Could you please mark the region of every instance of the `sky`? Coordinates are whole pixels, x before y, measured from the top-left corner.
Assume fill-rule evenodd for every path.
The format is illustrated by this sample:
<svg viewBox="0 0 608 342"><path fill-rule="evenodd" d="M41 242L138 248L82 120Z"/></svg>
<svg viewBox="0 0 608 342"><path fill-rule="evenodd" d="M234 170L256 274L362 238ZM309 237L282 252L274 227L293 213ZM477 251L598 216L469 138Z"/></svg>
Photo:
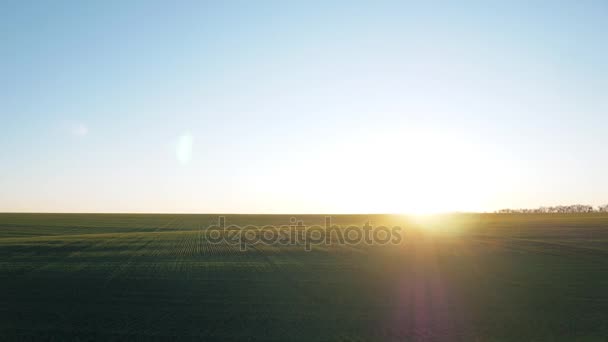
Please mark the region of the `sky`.
<svg viewBox="0 0 608 342"><path fill-rule="evenodd" d="M393 1L1 1L0 12L0 212L303 213L424 213L450 211L478 211L577 203L600 205L608 202L608 5L605 1Z"/></svg>

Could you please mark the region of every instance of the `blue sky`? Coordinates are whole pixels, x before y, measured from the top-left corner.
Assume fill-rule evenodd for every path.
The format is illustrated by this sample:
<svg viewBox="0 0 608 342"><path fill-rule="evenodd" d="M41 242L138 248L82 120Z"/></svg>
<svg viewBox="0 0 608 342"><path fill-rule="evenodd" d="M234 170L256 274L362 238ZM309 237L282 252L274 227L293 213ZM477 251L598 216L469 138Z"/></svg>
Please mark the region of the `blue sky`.
<svg viewBox="0 0 608 342"><path fill-rule="evenodd" d="M4 1L0 7L0 211L87 212L383 212L488 211L501 208L580 203L596 205L608 202L608 133L608 6L604 1L556 2L286 2L118 1L62 2Z"/></svg>

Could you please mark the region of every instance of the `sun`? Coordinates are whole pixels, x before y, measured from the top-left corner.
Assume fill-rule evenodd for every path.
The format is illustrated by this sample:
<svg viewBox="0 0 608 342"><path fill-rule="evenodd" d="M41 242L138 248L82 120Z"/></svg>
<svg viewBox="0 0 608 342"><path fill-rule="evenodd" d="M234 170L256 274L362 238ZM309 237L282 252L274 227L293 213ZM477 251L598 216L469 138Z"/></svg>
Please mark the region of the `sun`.
<svg viewBox="0 0 608 342"><path fill-rule="evenodd" d="M501 171L493 168L488 155L480 147L465 140L439 131L419 128L404 129L390 131L364 139L343 139L334 145L324 146L322 152L311 166L284 169L277 173L269 173L260 180L260 184L270 185L279 200L276 207L287 209L296 206L306 212L347 213L357 214L380 213L427 215L459 211L475 211L484 210L494 177L500 179ZM270 193L269 188L264 188L265 193Z"/></svg>

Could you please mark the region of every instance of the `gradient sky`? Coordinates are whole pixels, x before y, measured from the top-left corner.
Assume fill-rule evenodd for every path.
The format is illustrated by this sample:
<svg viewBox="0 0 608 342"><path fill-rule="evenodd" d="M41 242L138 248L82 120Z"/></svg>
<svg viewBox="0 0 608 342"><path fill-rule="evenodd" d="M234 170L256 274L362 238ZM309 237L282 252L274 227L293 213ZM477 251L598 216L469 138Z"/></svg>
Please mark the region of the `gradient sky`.
<svg viewBox="0 0 608 342"><path fill-rule="evenodd" d="M264 1L223 2L87 1L1 1L0 12L0 211L73 212L170 212L301 213L489 211L501 208L580 203L596 205L608 202L608 6L605 1L388 2Z"/></svg>

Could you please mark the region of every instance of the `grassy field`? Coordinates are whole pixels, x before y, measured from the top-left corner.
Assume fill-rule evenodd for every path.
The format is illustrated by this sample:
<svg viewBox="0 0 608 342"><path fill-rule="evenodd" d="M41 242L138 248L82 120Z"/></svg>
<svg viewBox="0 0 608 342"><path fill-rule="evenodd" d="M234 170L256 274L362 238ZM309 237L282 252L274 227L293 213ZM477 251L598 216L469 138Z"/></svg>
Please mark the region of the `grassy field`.
<svg viewBox="0 0 608 342"><path fill-rule="evenodd" d="M219 340L332 340L343 341L384 340L449 341L604 341L608 339L608 216L599 214L573 215L453 215L424 221L395 216L332 216L334 224L345 225L379 224L404 226L401 243L395 245L343 244L320 245L307 252L302 245L256 245L243 252L233 243L209 244L206 228L219 220L215 215L49 214L0 214L0 340ZM288 225L291 215L227 215L227 224ZM323 224L324 216L298 215L305 224Z"/></svg>

